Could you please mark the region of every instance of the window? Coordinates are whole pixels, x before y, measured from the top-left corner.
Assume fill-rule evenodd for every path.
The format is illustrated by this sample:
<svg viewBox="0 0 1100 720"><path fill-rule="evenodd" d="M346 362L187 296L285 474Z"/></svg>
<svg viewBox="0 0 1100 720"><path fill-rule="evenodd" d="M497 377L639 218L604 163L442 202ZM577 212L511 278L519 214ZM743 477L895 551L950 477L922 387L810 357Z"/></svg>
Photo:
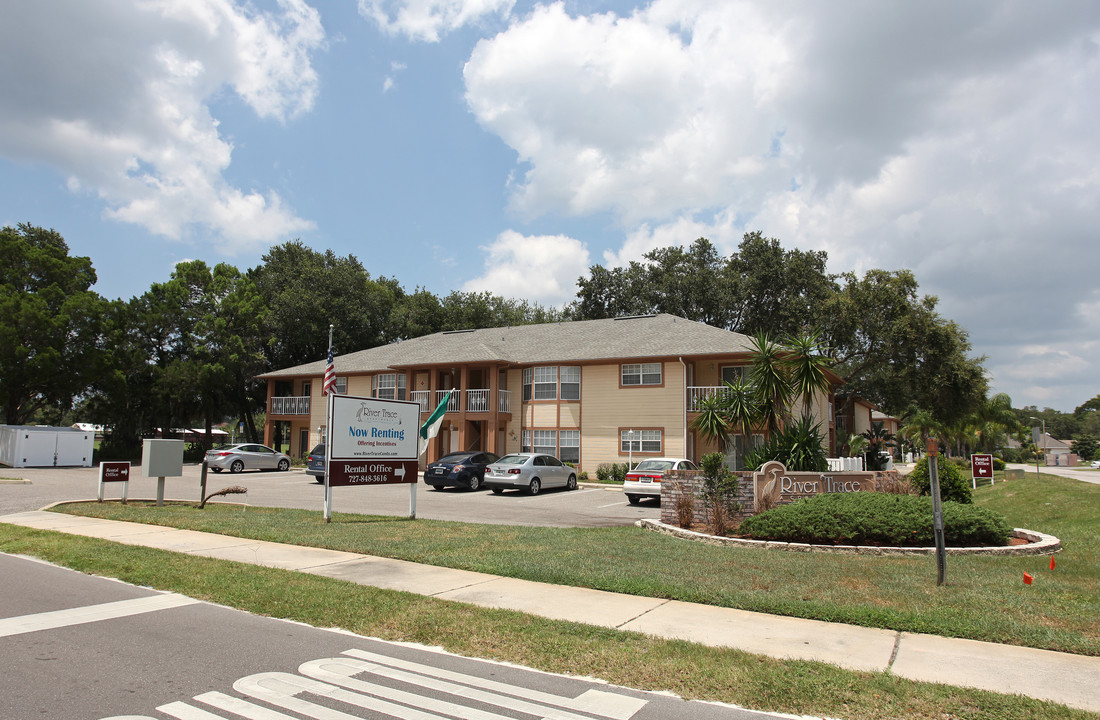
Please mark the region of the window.
<svg viewBox="0 0 1100 720"><path fill-rule="evenodd" d="M523 430L522 433L521 448L521 452L531 452L531 430Z"/></svg>
<svg viewBox="0 0 1100 720"><path fill-rule="evenodd" d="M406 378L405 374L397 374L396 373L376 375L372 380L373 397L384 399L399 400L405 400Z"/></svg>
<svg viewBox="0 0 1100 720"><path fill-rule="evenodd" d="M557 451L557 430L534 430L534 442L532 452L550 455L555 455Z"/></svg>
<svg viewBox="0 0 1100 720"><path fill-rule="evenodd" d="M532 368L526 368L523 370L522 381L523 385L522 389L523 397L523 401L530 401L532 398L532 378L533 372Z"/></svg>
<svg viewBox="0 0 1100 720"><path fill-rule="evenodd" d="M721 379L723 384L735 384L746 381L748 378L749 368L745 366L723 366L721 369Z"/></svg>
<svg viewBox="0 0 1100 720"><path fill-rule="evenodd" d="M305 381L302 385L302 390L301 397L311 397L311 381Z"/></svg>
<svg viewBox="0 0 1100 720"><path fill-rule="evenodd" d="M557 398L557 366L549 366L547 367L534 367L534 390L533 399L538 400L552 400Z"/></svg>
<svg viewBox="0 0 1100 720"><path fill-rule="evenodd" d="M662 384L662 367L661 363L646 363L642 364L625 364L621 366L621 384L625 386L650 385L658 385Z"/></svg>
<svg viewBox="0 0 1100 720"><path fill-rule="evenodd" d="M336 377L336 385L335 394L342 395L347 395L347 377Z"/></svg>
<svg viewBox="0 0 1100 720"><path fill-rule="evenodd" d="M579 463L579 456L580 434L579 430L560 430L559 437L560 448L558 456L563 462L577 464Z"/></svg>
<svg viewBox="0 0 1100 720"><path fill-rule="evenodd" d="M560 368L560 398L563 400L580 400L580 392L581 370L580 366L564 366Z"/></svg>
<svg viewBox="0 0 1100 720"><path fill-rule="evenodd" d="M634 430L632 437L629 430L620 430L620 437L621 453L635 452L648 453L662 453L662 430Z"/></svg>

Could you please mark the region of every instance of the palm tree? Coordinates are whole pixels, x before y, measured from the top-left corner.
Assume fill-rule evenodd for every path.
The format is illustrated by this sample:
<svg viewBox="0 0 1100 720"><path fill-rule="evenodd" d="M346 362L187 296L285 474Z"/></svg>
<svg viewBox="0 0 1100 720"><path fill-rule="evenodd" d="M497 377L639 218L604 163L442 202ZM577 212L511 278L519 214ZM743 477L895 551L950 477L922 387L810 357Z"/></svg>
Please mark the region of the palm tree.
<svg viewBox="0 0 1100 720"><path fill-rule="evenodd" d="M792 389L784 363L782 348L770 339L766 333L761 332L756 335L753 341L752 362L750 373L750 382L754 386L758 403L759 424L770 434L781 430L790 419L789 407L792 394Z"/></svg>
<svg viewBox="0 0 1100 720"><path fill-rule="evenodd" d="M784 342L793 351L782 360L788 374L790 390L794 396L802 400L804 415L808 415L811 403L815 394L828 392L831 386L827 371L832 362L826 354L822 344L820 331L806 331L799 335L787 337Z"/></svg>
<svg viewBox="0 0 1100 720"><path fill-rule="evenodd" d="M727 417L727 408L722 396L716 394L697 400L698 414L691 423L691 428L706 440L713 441L724 450L728 448L731 442L730 423Z"/></svg>
<svg viewBox="0 0 1100 720"><path fill-rule="evenodd" d="M925 445L930 437L941 434L941 426L935 419L929 411L911 408L906 414L908 418L899 430L900 435L915 444L919 440L919 450L923 451Z"/></svg>
<svg viewBox="0 0 1100 720"><path fill-rule="evenodd" d="M975 429L977 437L977 446L987 452L993 452L1000 444L1006 435L1016 430L1019 425L1018 419L1012 408L1012 402L1010 396L1004 393L999 393L984 401L975 414Z"/></svg>

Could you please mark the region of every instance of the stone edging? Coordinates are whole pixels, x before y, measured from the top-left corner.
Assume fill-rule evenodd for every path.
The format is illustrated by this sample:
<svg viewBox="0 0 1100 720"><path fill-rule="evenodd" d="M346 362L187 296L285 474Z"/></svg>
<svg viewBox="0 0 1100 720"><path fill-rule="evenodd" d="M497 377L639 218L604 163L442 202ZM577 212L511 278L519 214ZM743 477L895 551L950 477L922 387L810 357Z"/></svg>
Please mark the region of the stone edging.
<svg viewBox="0 0 1100 720"><path fill-rule="evenodd" d="M643 519L634 523L637 527L681 538L714 545L752 547L801 552L815 552L848 554L909 556L935 554L936 547L919 547L831 546L756 540L715 536L684 529L655 520ZM1057 537L1016 527L1011 535L1029 540L1028 545L987 547L945 548L948 555L965 555L978 554L1004 556L1044 555L1060 551L1062 542Z"/></svg>

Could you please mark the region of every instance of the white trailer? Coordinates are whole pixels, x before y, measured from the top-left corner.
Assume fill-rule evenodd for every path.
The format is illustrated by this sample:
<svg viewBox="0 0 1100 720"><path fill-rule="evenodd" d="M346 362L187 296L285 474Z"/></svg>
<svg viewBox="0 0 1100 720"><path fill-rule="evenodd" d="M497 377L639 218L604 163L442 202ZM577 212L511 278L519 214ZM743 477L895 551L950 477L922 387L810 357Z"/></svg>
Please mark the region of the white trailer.
<svg viewBox="0 0 1100 720"><path fill-rule="evenodd" d="M5 425L0 427L0 465L16 468L21 467L91 467L94 445L94 432L71 428L43 426L15 426Z"/></svg>

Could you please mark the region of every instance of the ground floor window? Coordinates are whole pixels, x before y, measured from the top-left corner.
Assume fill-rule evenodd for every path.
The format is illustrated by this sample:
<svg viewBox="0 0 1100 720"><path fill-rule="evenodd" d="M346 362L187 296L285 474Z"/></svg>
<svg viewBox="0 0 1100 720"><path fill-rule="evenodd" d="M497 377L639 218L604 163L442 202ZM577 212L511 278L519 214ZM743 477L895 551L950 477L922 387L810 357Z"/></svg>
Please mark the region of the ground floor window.
<svg viewBox="0 0 1100 720"><path fill-rule="evenodd" d="M580 455L580 434L579 430L561 430L559 434L559 442L560 448L558 456L563 462L577 464L579 463Z"/></svg>
<svg viewBox="0 0 1100 720"><path fill-rule="evenodd" d="M557 455L557 430L534 430L533 452L551 455Z"/></svg>
<svg viewBox="0 0 1100 720"><path fill-rule="evenodd" d="M621 453L652 453L661 454L663 446L662 437L664 431L655 429L637 430L626 429L628 430L620 430L620 443Z"/></svg>

